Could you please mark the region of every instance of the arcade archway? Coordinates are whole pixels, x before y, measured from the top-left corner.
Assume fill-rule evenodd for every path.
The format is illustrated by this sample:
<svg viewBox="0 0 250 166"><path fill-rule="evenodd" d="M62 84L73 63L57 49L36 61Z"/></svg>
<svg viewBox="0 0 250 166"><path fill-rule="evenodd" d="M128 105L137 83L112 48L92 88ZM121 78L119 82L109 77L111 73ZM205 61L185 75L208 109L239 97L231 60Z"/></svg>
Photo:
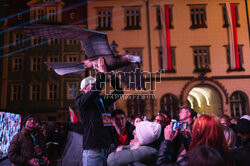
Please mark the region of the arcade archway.
<svg viewBox="0 0 250 166"><path fill-rule="evenodd" d="M187 104L192 108L198 113L212 113L218 115L222 113L223 113L222 101L221 96L217 90L211 86L207 85L197 85L190 90L187 96Z"/></svg>

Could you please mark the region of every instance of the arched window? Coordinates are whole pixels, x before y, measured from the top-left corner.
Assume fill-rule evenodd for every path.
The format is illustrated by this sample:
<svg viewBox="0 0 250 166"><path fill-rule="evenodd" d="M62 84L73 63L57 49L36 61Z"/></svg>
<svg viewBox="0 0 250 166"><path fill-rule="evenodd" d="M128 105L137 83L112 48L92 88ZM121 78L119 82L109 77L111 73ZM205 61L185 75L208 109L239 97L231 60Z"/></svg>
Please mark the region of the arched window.
<svg viewBox="0 0 250 166"><path fill-rule="evenodd" d="M234 117L240 117L246 114L247 112L247 98L245 94L241 92L237 91L238 92L235 92L231 95L230 100L231 112L231 116Z"/></svg>
<svg viewBox="0 0 250 166"><path fill-rule="evenodd" d="M161 99L160 106L161 104L161 109L162 109L166 110L170 117L168 118L175 119L178 117L178 100L176 96L172 94L168 94L164 95Z"/></svg>
<svg viewBox="0 0 250 166"><path fill-rule="evenodd" d="M132 97L133 98L131 98L127 100L128 116L144 116L146 112L145 113L146 107L146 100L148 99L134 98L133 96L134 96L136 95L131 95Z"/></svg>

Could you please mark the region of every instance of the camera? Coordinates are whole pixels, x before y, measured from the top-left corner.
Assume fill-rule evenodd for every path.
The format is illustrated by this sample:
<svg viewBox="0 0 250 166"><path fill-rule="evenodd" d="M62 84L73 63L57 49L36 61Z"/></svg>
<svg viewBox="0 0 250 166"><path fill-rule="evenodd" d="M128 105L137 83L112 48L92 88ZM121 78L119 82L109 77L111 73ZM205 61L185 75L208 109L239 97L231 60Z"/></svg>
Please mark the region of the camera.
<svg viewBox="0 0 250 166"><path fill-rule="evenodd" d="M172 120L173 122L173 130L176 131L185 131L183 130L188 128L188 123L186 122L182 122L184 123L180 122L176 121L177 120Z"/></svg>

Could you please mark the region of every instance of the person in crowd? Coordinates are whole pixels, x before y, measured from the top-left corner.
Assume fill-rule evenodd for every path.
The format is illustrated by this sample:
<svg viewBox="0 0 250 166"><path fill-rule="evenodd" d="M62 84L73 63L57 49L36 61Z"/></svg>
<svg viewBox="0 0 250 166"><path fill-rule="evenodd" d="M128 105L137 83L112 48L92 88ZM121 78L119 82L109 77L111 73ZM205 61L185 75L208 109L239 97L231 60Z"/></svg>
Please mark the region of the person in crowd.
<svg viewBox="0 0 250 166"><path fill-rule="evenodd" d="M230 155L226 140L224 135L223 128L223 127L216 116L203 114L198 118L195 121L193 127L190 146L188 152L184 158L183 156L183 159L176 162L174 160L176 157L173 150L174 146L173 141L177 135L179 131L174 131L172 127L173 123L172 121L171 124L166 127L164 133L165 139L161 144L157 161L157 165L188 165L189 159L189 155L192 151L195 148L202 145L205 145L210 147L213 148L219 152L225 162L225 165L230 165L232 164Z"/></svg>
<svg viewBox="0 0 250 166"><path fill-rule="evenodd" d="M143 121L139 123L138 123L135 130L134 137L135 137L134 142L132 145L124 146L121 148L119 147L116 152L112 152L108 157L107 164L108 162L108 166L112 166L131 165L148 165L152 166L155 165L158 153L157 146L161 131L161 126L155 122Z"/></svg>
<svg viewBox="0 0 250 166"><path fill-rule="evenodd" d="M185 106L187 107L183 107L180 109L179 116L179 122L183 123L186 122L187 122L190 129L191 131L192 129L192 128L195 118L196 120L197 114L192 108Z"/></svg>
<svg viewBox="0 0 250 166"><path fill-rule="evenodd" d="M160 114L156 116L155 117L153 121L154 122L160 124L163 130L166 126L167 124L167 121L165 117L161 114Z"/></svg>
<svg viewBox="0 0 250 166"><path fill-rule="evenodd" d="M230 123L236 125L237 125L237 124L239 120L240 119L236 117L232 117Z"/></svg>
<svg viewBox="0 0 250 166"><path fill-rule="evenodd" d="M158 115L161 115L165 117L166 121L166 125L170 124L169 123L169 118L166 110L162 109L158 112L157 116Z"/></svg>
<svg viewBox="0 0 250 166"><path fill-rule="evenodd" d="M222 157L218 151L208 146L202 145L201 146L195 147L190 153L188 159L188 166L221 166L225 165L225 162Z"/></svg>
<svg viewBox="0 0 250 166"><path fill-rule="evenodd" d="M140 117L138 116L136 117L135 118L133 122L133 124L136 128L136 125L140 122L144 120Z"/></svg>
<svg viewBox="0 0 250 166"><path fill-rule="evenodd" d="M236 136L234 132L230 127L224 126L224 133L226 140L226 141L228 145L229 149L233 149L236 148Z"/></svg>
<svg viewBox="0 0 250 166"><path fill-rule="evenodd" d="M221 114L219 117L221 124L224 126L230 127L231 123L230 124L231 119L228 115L224 114Z"/></svg>
<svg viewBox="0 0 250 166"><path fill-rule="evenodd" d="M126 121L125 114L125 112L124 111L120 109L115 109L111 114L112 121L112 125L113 125L115 130L113 130L114 138L114 143L116 147L119 145L129 145L130 142L133 138L134 140L133 131L135 128L130 122Z"/></svg>
<svg viewBox="0 0 250 166"><path fill-rule="evenodd" d="M250 116L248 115L246 115L242 117L237 124L238 134L241 138L243 142L242 146L239 147L232 150L231 151L232 156L235 162L236 166L249 166L250 164Z"/></svg>
<svg viewBox="0 0 250 166"><path fill-rule="evenodd" d="M27 115L23 118L22 123L23 127L22 127L21 131L16 134L12 139L10 145L8 149L8 156L11 163L16 165L20 165L27 166L25 165L38 166L47 165L49 164L49 160L46 156L45 139L35 130L35 120L33 115Z"/></svg>
<svg viewBox="0 0 250 166"><path fill-rule="evenodd" d="M180 155L178 154L184 154L188 151L190 142L191 140L191 134L194 121L195 117L196 119L197 114L194 110L189 107L185 106L186 107L181 107L179 113L179 123L185 124L183 123L186 123L187 124L185 129L181 129L181 127L177 130L179 131L177 136L176 137L173 141L174 146L175 144L173 151L174 149L174 156L177 158L174 158L174 162L175 161L179 158L176 157Z"/></svg>
<svg viewBox="0 0 250 166"><path fill-rule="evenodd" d="M154 122L160 124L162 129L161 132L160 140L163 141L164 139L164 130L167 124L166 118L161 114L157 115L156 115L153 121Z"/></svg>
<svg viewBox="0 0 250 166"><path fill-rule="evenodd" d="M114 103L123 93L120 81L115 75L110 75L106 73L107 69L104 62L104 58L99 58L98 63L95 67L99 72L95 78L90 76L82 80L80 88L83 93L76 97L76 106L82 119L83 129L83 145L82 143L83 151L83 166L97 166L106 165L106 161L109 148L112 142L111 125L112 127L111 116L108 110L108 106ZM106 77L108 77L114 89L112 94L101 97L100 93L106 81ZM111 95L115 95L111 97Z"/></svg>

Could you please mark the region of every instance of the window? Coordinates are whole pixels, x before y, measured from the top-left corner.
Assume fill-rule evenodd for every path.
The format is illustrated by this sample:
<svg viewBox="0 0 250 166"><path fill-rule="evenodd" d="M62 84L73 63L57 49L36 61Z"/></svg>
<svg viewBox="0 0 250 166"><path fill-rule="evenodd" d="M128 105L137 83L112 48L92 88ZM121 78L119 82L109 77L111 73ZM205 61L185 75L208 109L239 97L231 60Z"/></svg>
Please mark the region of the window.
<svg viewBox="0 0 250 166"><path fill-rule="evenodd" d="M67 62L78 62L79 60L78 61L78 56L74 55L76 56L68 56L67 58Z"/></svg>
<svg viewBox="0 0 250 166"><path fill-rule="evenodd" d="M75 99L77 95L78 89L78 83L74 82L70 83L67 83L67 90L68 96L67 94L67 99Z"/></svg>
<svg viewBox="0 0 250 166"><path fill-rule="evenodd" d="M192 29L201 28L207 28L206 21L206 10L205 6L207 5L188 5L190 6L190 10L191 20L192 24L190 28Z"/></svg>
<svg viewBox="0 0 250 166"><path fill-rule="evenodd" d="M97 20L98 22L97 26L97 30L112 30L112 7L108 7L103 8L97 8L97 13L98 17Z"/></svg>
<svg viewBox="0 0 250 166"><path fill-rule="evenodd" d="M129 54L141 57L142 58L143 57L142 52L143 48L141 47L137 48L124 48L126 54Z"/></svg>
<svg viewBox="0 0 250 166"><path fill-rule="evenodd" d="M59 44L59 40L57 39L49 39L48 41L48 45L54 45Z"/></svg>
<svg viewBox="0 0 250 166"><path fill-rule="evenodd" d="M22 33L14 33L14 44L12 45L23 45L24 43L23 38L24 40L24 37Z"/></svg>
<svg viewBox="0 0 250 166"><path fill-rule="evenodd" d="M58 98L58 94L57 90L58 88L57 84L51 83L50 85L49 83L48 89L49 93L48 91L48 99L57 99Z"/></svg>
<svg viewBox="0 0 250 166"><path fill-rule="evenodd" d="M57 17L56 11L56 7L48 7L47 10L47 20L52 21L56 21L57 20L56 16Z"/></svg>
<svg viewBox="0 0 250 166"><path fill-rule="evenodd" d="M31 85L30 89L31 88L30 92L31 90L31 100L40 100L41 93L40 95L41 91L41 89L40 85L36 84L32 84L34 85Z"/></svg>
<svg viewBox="0 0 250 166"><path fill-rule="evenodd" d="M128 30L142 29L141 28L141 14L140 7L126 7L125 10L125 21L126 25L125 29Z"/></svg>
<svg viewBox="0 0 250 166"><path fill-rule="evenodd" d="M247 102L248 100L245 94L241 92L237 92L239 91L235 92L231 95L230 99L231 115L233 117L240 117L246 114L247 114Z"/></svg>
<svg viewBox="0 0 250 166"><path fill-rule="evenodd" d="M226 9L226 4L222 4L223 19L224 22L223 27L228 27L229 26L228 21L228 17L227 19L228 15ZM240 27L239 21L239 17L238 6L240 4L235 3L235 15L236 23L236 27Z"/></svg>
<svg viewBox="0 0 250 166"><path fill-rule="evenodd" d="M172 68L171 66L172 70L170 71L165 71L168 72L176 72L175 69L176 65L175 54L175 48L177 47L171 47L171 62ZM159 59L160 69L158 70L164 69L163 62L163 60L162 47L159 47L158 50Z"/></svg>
<svg viewBox="0 0 250 166"><path fill-rule="evenodd" d="M211 71L210 68L210 59L209 46L192 46L193 50L194 60L195 68L194 72L205 72L203 71L207 72Z"/></svg>
<svg viewBox="0 0 250 166"><path fill-rule="evenodd" d="M31 58L31 67L32 65L31 71L40 71L41 69L41 58L36 56L35 56Z"/></svg>
<svg viewBox="0 0 250 166"><path fill-rule="evenodd" d="M12 95L11 100L14 101L21 101L22 99L22 84L12 84L11 86L11 90L12 94L11 92Z"/></svg>
<svg viewBox="0 0 250 166"><path fill-rule="evenodd" d="M156 11L157 21L157 25L156 29L162 29L162 22L161 13L160 6L158 6L157 8L156 6ZM174 6L169 5L169 28L172 29L173 29L173 16L172 7Z"/></svg>
<svg viewBox="0 0 250 166"><path fill-rule="evenodd" d="M65 42L69 45L74 45L78 44L78 41L76 40L68 40Z"/></svg>
<svg viewBox="0 0 250 166"><path fill-rule="evenodd" d="M168 118L173 119L179 118L178 117L178 100L176 96L172 94L168 94L164 95L161 99L160 103L161 107L161 109L166 110L170 117Z"/></svg>
<svg viewBox="0 0 250 166"><path fill-rule="evenodd" d="M146 100L144 99L139 99L134 95L129 96L131 97L131 98L127 100L128 116L141 116L145 115L146 111L145 112L146 108Z"/></svg>
<svg viewBox="0 0 250 166"><path fill-rule="evenodd" d="M55 57L48 57L48 62L58 62L58 58L59 59L56 55ZM53 69L49 67L48 66L48 70L52 71Z"/></svg>
<svg viewBox="0 0 250 166"><path fill-rule="evenodd" d="M23 70L23 58L21 57L13 57L12 60L12 71L18 72Z"/></svg>
<svg viewBox="0 0 250 166"><path fill-rule="evenodd" d="M41 45L42 41L42 39L38 38L40 39L33 38L32 41L32 45Z"/></svg>
<svg viewBox="0 0 250 166"><path fill-rule="evenodd" d="M46 16L45 9L41 8L38 8L36 9L37 15L35 19L39 20L37 21L46 20Z"/></svg>
<svg viewBox="0 0 250 166"><path fill-rule="evenodd" d="M223 47L227 48L226 49L227 57L228 66L229 65L227 70L228 72L235 71L244 71L245 69L243 67L243 61L244 63L243 58L243 45L238 45L239 60L240 68L238 69L233 69L232 66L230 55L230 50L228 45L227 45Z"/></svg>
<svg viewBox="0 0 250 166"><path fill-rule="evenodd" d="M70 21L71 20L75 20L76 18L76 11L71 11L69 14Z"/></svg>

